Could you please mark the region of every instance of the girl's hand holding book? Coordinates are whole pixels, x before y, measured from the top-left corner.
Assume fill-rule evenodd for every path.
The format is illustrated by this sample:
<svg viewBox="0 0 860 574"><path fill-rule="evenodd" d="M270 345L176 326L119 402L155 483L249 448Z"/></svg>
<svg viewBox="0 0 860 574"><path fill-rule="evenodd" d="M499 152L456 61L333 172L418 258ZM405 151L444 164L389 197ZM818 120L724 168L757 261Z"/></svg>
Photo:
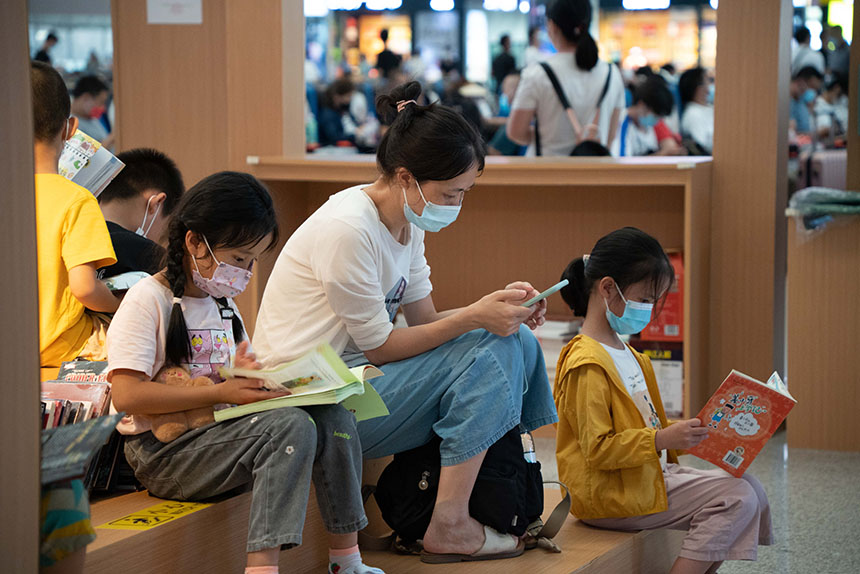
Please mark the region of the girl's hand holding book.
<svg viewBox="0 0 860 574"><path fill-rule="evenodd" d="M228 379L222 383L215 385L219 396L219 402L230 404L244 404L290 395L290 391L269 391L264 388L264 382L260 379L254 379L238 377Z"/></svg>
<svg viewBox="0 0 860 574"><path fill-rule="evenodd" d="M655 437L655 446L657 451L668 449L682 450L690 448L697 445L708 437L708 431L707 427L702 427L701 421L697 418L687 420L679 421L663 429L658 430Z"/></svg>

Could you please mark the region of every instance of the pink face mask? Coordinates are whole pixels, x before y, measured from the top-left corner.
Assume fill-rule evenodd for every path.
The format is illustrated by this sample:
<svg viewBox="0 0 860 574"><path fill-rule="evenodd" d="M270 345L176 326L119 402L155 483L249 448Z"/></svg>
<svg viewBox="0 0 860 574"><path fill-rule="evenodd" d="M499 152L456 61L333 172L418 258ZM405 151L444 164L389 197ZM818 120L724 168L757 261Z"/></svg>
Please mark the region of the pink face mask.
<svg viewBox="0 0 860 574"><path fill-rule="evenodd" d="M204 235L204 242L217 265L210 279L201 275L196 259L192 257L195 267L192 271L192 281L199 288L215 298L232 298L243 292L252 276L251 271L221 262L216 259Z"/></svg>

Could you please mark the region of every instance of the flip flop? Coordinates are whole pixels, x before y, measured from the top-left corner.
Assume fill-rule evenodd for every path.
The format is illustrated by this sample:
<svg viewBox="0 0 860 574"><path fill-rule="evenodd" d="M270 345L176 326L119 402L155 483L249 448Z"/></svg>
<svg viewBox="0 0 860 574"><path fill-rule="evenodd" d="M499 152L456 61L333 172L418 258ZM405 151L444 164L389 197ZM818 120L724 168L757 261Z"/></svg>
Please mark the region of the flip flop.
<svg viewBox="0 0 860 574"><path fill-rule="evenodd" d="M421 554L421 562L436 564L477 561L512 558L519 556L524 552L525 546L523 541L509 534L502 534L484 524L485 541L481 548L473 554L441 553L434 553L423 550Z"/></svg>

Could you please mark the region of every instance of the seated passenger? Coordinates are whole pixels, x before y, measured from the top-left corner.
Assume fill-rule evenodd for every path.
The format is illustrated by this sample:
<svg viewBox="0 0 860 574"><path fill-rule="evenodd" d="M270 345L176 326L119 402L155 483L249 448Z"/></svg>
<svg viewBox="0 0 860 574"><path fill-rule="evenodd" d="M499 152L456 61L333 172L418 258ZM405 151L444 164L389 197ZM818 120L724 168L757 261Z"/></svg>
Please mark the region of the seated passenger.
<svg viewBox="0 0 860 574"><path fill-rule="evenodd" d="M790 116L793 129L798 133L811 133L813 128L813 114L812 107L817 97L823 81L823 75L813 67L808 66L803 68L793 76L789 86L790 98Z"/></svg>
<svg viewBox="0 0 860 574"><path fill-rule="evenodd" d="M681 134L683 138L691 140L699 147L702 154L711 154L713 147L714 119L714 111L712 103L713 85L709 82L704 68L694 68L684 72L679 79L679 89L683 110L681 121Z"/></svg>
<svg viewBox="0 0 860 574"><path fill-rule="evenodd" d="M112 149L115 137L102 122L102 117L107 110L107 105L109 97L109 86L96 76L89 75L80 78L73 89L72 96L72 115L78 120L79 128L85 133L103 144L107 148Z"/></svg>
<svg viewBox="0 0 860 574"><path fill-rule="evenodd" d="M357 532L367 524L361 496L362 457L354 415L340 405L285 407L193 429L163 444L153 433L149 415L210 408L221 403L242 404L289 394L266 391L260 380L244 378L221 379L217 369L229 363L246 368L260 368L248 344L242 319L232 298L247 286L256 258L278 242L278 227L272 199L265 187L251 175L224 171L201 180L184 195L169 225L167 268L131 287L110 326L108 376L116 409L130 414L116 428L126 436L125 454L136 475L155 497L200 501L248 487L252 492L247 541L247 574L278 574L279 551L300 545L311 483L315 486L319 509L330 540L330 574L384 574L381 570L364 565L357 544ZM215 385L181 387L161 384L153 380L164 366L185 368L193 377L209 377Z"/></svg>
<svg viewBox="0 0 860 574"><path fill-rule="evenodd" d="M573 514L585 523L602 528L632 531L666 528L688 531L671 573L715 573L723 560L756 560L758 546L772 544L771 516L767 497L759 481L749 474L737 479L721 469L701 470L680 466L675 451L690 448L707 438L707 429L698 418L668 423L654 372L649 358L632 350L619 336L640 333L651 319L653 305L662 299L674 281L674 270L659 242L644 232L630 227L612 232L598 241L589 255L573 260L561 276L571 283L560 292L577 317L585 317L581 331L560 353L554 395L559 417L556 453L560 480L571 488Z"/></svg>
<svg viewBox="0 0 860 574"><path fill-rule="evenodd" d="M662 120L671 114L674 106L674 99L664 80L658 76L652 76L639 85L634 92L632 105L628 107L621 128L619 156L674 155L685 155L686 151L680 146L674 135Z"/></svg>
<svg viewBox="0 0 860 574"><path fill-rule="evenodd" d="M68 92L58 72L44 63L34 62L31 69L34 118L34 145L40 336L40 363L42 367L58 367L62 362L81 357L96 360L104 358L103 341L107 322L101 316L85 312L113 313L120 302L97 277L97 269L116 262L105 222L95 197L87 190L58 174L58 161L65 141L73 135L77 127L77 120L71 116Z"/></svg>
<svg viewBox="0 0 860 574"><path fill-rule="evenodd" d="M98 197L99 205L104 215L118 263L103 269L103 277L111 277L127 272L142 271L153 275L161 269L165 251L161 244L166 243L165 233L168 219L184 191L182 176L172 160L157 150L140 148L121 153L117 157L126 165Z"/></svg>

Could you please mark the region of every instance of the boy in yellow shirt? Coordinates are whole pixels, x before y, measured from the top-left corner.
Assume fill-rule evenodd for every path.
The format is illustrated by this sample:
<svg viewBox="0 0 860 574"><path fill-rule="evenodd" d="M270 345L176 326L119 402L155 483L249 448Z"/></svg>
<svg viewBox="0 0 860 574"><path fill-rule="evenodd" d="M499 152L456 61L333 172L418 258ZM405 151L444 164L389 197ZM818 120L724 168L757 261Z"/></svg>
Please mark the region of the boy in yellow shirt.
<svg viewBox="0 0 860 574"><path fill-rule="evenodd" d="M40 332L41 367L54 367L80 356L95 359L104 358L98 336L104 332L103 321L85 310L106 313L115 312L120 302L97 277L97 269L116 262L106 224L95 198L89 191L58 174L58 162L64 144L77 130L77 120L70 116L70 104L68 92L58 72L46 64L33 62L31 72L34 119L34 144Z"/></svg>

